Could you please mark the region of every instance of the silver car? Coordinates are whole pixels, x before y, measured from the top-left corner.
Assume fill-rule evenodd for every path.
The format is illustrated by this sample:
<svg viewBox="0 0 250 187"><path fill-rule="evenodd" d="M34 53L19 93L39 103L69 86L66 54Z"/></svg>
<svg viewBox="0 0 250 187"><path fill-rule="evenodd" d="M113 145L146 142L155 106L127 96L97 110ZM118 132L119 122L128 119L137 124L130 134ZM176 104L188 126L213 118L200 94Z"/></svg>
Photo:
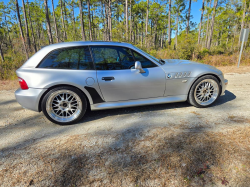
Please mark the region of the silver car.
<svg viewBox="0 0 250 187"><path fill-rule="evenodd" d="M197 107L207 107L214 103L225 90L228 82L224 77L222 72L214 67L186 60L165 59L167 60L157 59L132 45L127 43L113 42L70 42L50 45L43 48L34 55L16 71L21 88L15 92L16 100L25 108L38 112L42 111L47 118L54 123L62 125L73 124L80 120L84 115L87 109L96 110L136 106L144 105L187 101L191 104Z"/></svg>

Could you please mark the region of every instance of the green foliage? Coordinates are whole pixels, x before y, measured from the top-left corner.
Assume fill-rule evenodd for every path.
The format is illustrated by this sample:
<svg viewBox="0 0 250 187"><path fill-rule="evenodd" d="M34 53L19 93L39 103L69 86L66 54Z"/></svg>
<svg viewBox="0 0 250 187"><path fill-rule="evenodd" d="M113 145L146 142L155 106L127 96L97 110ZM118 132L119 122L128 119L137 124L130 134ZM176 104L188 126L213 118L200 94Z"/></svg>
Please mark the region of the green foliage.
<svg viewBox="0 0 250 187"><path fill-rule="evenodd" d="M185 59L189 60L193 58L192 57L194 52L195 47L192 44L192 40L188 39L186 40L184 40L182 44L182 47L178 50L179 54L179 58L181 59Z"/></svg>
<svg viewBox="0 0 250 187"><path fill-rule="evenodd" d="M236 1L226 0L219 3L216 12L211 45L210 50L206 49L206 39L209 35L213 10L213 0L211 8L208 8L210 2L206 2L201 32L201 42L198 46L198 24L190 21L190 31L187 36L185 31L187 18L188 2L184 0L180 0L172 1L171 16L171 21L172 35L168 37L168 14L169 2L162 0L155 1L149 0L149 12L147 32L146 31L146 24L147 0L128 0L129 29L128 33L133 35L126 37L126 27L125 4L125 0L111 0L112 41L128 42L159 58L178 58L183 59L205 61L209 57L220 55L224 56L225 58L229 55L235 55L239 47L238 41L242 22L246 28L250 23L250 11L249 0ZM15 0L10 0L8 3L0 2L0 43L5 60L0 65L1 79L7 79L15 75L14 71L24 63L26 59L18 22ZM55 14L57 28L60 41L71 41L82 40L81 26L79 12L79 0L60 0L54 2ZM83 11L83 18L86 40L90 40L90 32L92 32L93 40L107 40L107 36L109 31L106 21L106 11L108 14L108 4L109 0L90 0L90 21L88 14L87 1L82 1ZM34 53L34 43L38 48L49 44L44 7L44 2L39 0L29 0L30 20L28 17L29 35L31 43L31 49L28 54ZM48 0L50 24L54 43L56 40L56 32L53 14L52 13L51 1ZM19 7L24 36L24 40L27 46L26 31L22 3L19 2ZM246 54L250 53L249 47L250 37L246 45ZM31 26L30 19L32 23L34 32L34 42L31 33ZM170 46L166 45L169 37L172 37L172 42ZM64 29L62 18L64 18L66 37L64 35ZM173 38L173 34L178 30L178 35ZM244 9L247 14L243 20ZM91 22L92 31L90 30L89 23ZM178 17L178 28L177 25L177 15ZM227 64L224 59L223 64ZM207 25L209 26L207 32Z"/></svg>
<svg viewBox="0 0 250 187"><path fill-rule="evenodd" d="M198 52L197 58L200 60L204 58L206 55L210 55L211 54L209 50L206 48L202 49L202 50Z"/></svg>
<svg viewBox="0 0 250 187"><path fill-rule="evenodd" d="M0 80L2 79L6 80L7 79L13 79L17 78L16 73L15 75L15 70L19 68L21 66L25 59L24 55L19 53L16 54L12 52L8 52L5 56L5 60L1 62L0 63Z"/></svg>

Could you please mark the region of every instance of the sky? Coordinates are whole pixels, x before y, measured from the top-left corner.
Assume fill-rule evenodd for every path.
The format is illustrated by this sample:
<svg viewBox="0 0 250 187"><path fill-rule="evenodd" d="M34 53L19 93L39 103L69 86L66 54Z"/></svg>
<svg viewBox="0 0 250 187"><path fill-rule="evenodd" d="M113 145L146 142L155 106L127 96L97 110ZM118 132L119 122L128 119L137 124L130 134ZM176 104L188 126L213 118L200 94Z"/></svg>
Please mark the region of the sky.
<svg viewBox="0 0 250 187"><path fill-rule="evenodd" d="M191 15L193 16L191 20L192 22L196 22L197 24L199 23L201 14L202 0L197 0L197 2L192 2L191 11ZM54 5L55 7L58 5L58 1L60 0L54 0ZM51 4L51 0L48 0L48 5L50 9L52 5ZM77 15L79 14L79 10L78 7L75 11L75 14ZM22 6L22 0L18 0L19 4L19 6ZM4 0L2 1L6 4L10 1L8 0ZM29 0L29 2L32 2L32 0ZM25 2L27 1L25 0L24 0Z"/></svg>

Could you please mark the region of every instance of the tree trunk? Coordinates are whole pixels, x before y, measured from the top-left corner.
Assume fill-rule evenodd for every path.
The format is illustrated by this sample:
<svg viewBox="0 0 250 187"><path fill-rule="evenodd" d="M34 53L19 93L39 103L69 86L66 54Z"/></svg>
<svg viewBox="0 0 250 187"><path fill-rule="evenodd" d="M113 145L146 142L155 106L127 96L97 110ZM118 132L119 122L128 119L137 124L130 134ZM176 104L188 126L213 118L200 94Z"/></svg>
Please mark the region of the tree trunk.
<svg viewBox="0 0 250 187"><path fill-rule="evenodd" d="M45 10L46 17L47 27L47 31L49 38L49 44L53 44L53 40L51 31L50 22L48 10L47 0L44 0Z"/></svg>
<svg viewBox="0 0 250 187"><path fill-rule="evenodd" d="M39 49L41 45L40 40L41 39L40 32L40 26L38 22L37 26L37 30L36 28L37 33L38 43L38 47Z"/></svg>
<svg viewBox="0 0 250 187"><path fill-rule="evenodd" d="M152 37L153 28L153 24L151 20L150 25L151 30L150 34Z"/></svg>
<svg viewBox="0 0 250 187"><path fill-rule="evenodd" d="M4 61L4 57L2 49L1 45L2 47L2 41L0 44L0 52L1 60Z"/></svg>
<svg viewBox="0 0 250 187"><path fill-rule="evenodd" d="M187 21L186 34L189 34L190 27L189 29L190 25L189 27L190 22L189 24L190 20L191 6L192 0L189 0L189 6L188 10Z"/></svg>
<svg viewBox="0 0 250 187"><path fill-rule="evenodd" d="M74 40L78 40L76 38L76 30L75 23L74 10L74 1L71 1L72 5L72 20L73 24L74 36L73 35Z"/></svg>
<svg viewBox="0 0 250 187"><path fill-rule="evenodd" d="M200 21L199 27L198 40L198 44L200 44L200 38L202 25L203 17L204 10L204 6L205 0L203 0L202 5L202 11Z"/></svg>
<svg viewBox="0 0 250 187"><path fill-rule="evenodd" d="M105 6L103 2L101 2L102 8L101 9L101 13L103 17L102 20L104 30L103 35L103 41L105 41L106 37L106 30L105 17L105 13L104 15L105 10Z"/></svg>
<svg viewBox="0 0 250 187"><path fill-rule="evenodd" d="M126 25L126 40L128 40L128 0L126 0L126 4L125 2L126 6L125 11Z"/></svg>
<svg viewBox="0 0 250 187"><path fill-rule="evenodd" d="M105 0L105 15L106 29L105 28L106 36L106 41L110 41L109 25L109 13L108 8L108 4Z"/></svg>
<svg viewBox="0 0 250 187"><path fill-rule="evenodd" d="M65 3L65 0L63 1L64 15L65 29L65 38L67 41L67 32L66 31L68 30L67 27L68 26L67 15Z"/></svg>
<svg viewBox="0 0 250 187"><path fill-rule="evenodd" d="M91 18L92 28L92 35L93 33L92 39L95 40L96 40L95 37L96 39L95 31L94 18L94 13L92 10L91 14Z"/></svg>
<svg viewBox="0 0 250 187"><path fill-rule="evenodd" d="M216 43L215 45L218 46L220 42L220 38L219 40L220 36L220 31L218 31Z"/></svg>
<svg viewBox="0 0 250 187"><path fill-rule="evenodd" d="M132 42L132 0L130 0L130 42Z"/></svg>
<svg viewBox="0 0 250 187"><path fill-rule="evenodd" d="M54 5L53 0L51 0L52 4L53 16L54 20L54 24L56 36L56 40L58 44L59 43L59 39L58 32L56 19L54 9Z"/></svg>
<svg viewBox="0 0 250 187"><path fill-rule="evenodd" d="M134 28L132 34L133 32L133 44L135 44L135 31ZM132 27L133 29L135 24L134 19L135 19L133 15L132 20Z"/></svg>
<svg viewBox="0 0 250 187"><path fill-rule="evenodd" d="M141 23L141 47L142 49L143 41L143 34L144 36L143 31L143 20ZM142 17L143 17L143 16L142 15Z"/></svg>
<svg viewBox="0 0 250 187"><path fill-rule="evenodd" d="M60 4L61 14L62 23L63 29L63 40L65 41L67 37L66 32L64 19L63 8L63 4L62 0L60 0ZM81 1L82 0L79 0L79 5ZM79 7L80 9L81 10L83 9ZM82 11L79 12L81 13Z"/></svg>
<svg viewBox="0 0 250 187"><path fill-rule="evenodd" d="M234 46L235 38L238 26L236 23L234 30L233 40L232 43L231 48L231 52L232 52L234 48L233 49Z"/></svg>
<svg viewBox="0 0 250 187"><path fill-rule="evenodd" d="M89 26L89 38L91 42L92 40L92 32L91 21L90 8L90 0L87 0L88 12Z"/></svg>
<svg viewBox="0 0 250 187"><path fill-rule="evenodd" d="M84 26L83 18L82 9L82 0L79 0L79 4L80 18L81 28L82 40L85 41L86 41L85 31Z"/></svg>
<svg viewBox="0 0 250 187"><path fill-rule="evenodd" d="M209 13L208 13L207 24L206 34L205 45L207 47L208 38L209 34L209 23L210 19L209 21L210 15ZM211 4L212 0L210 0L209 10L211 8ZM207 11L208 12L208 9Z"/></svg>
<svg viewBox="0 0 250 187"><path fill-rule="evenodd" d="M246 2L245 0L244 7L242 17L241 27L240 34L244 28L245 23L246 9ZM240 51L240 46L241 42L240 41L240 36L239 38L238 47Z"/></svg>
<svg viewBox="0 0 250 187"><path fill-rule="evenodd" d="M154 27L155 27L154 35L154 39L155 49L157 48L157 24L158 20L156 20L155 23Z"/></svg>
<svg viewBox="0 0 250 187"><path fill-rule="evenodd" d="M231 30L230 26L228 26L227 34L226 47L227 51L228 49L228 44L230 36L230 28Z"/></svg>
<svg viewBox="0 0 250 187"><path fill-rule="evenodd" d="M8 23L6 18L6 14L5 16L5 21L7 32L8 37L10 45L13 51L15 52L15 50L9 33Z"/></svg>
<svg viewBox="0 0 250 187"><path fill-rule="evenodd" d="M170 47L171 43L171 0L169 0L169 5L168 20L168 44Z"/></svg>
<svg viewBox="0 0 250 187"><path fill-rule="evenodd" d="M149 12L149 0L147 0L147 4L146 17L145 30L145 45L147 42L148 28L148 24Z"/></svg>
<svg viewBox="0 0 250 187"><path fill-rule="evenodd" d="M30 14L29 4L28 0L27 0L28 12L29 19L31 30L32 38L34 47L34 51L37 52L37 50L35 38L33 28L32 22Z"/></svg>
<svg viewBox="0 0 250 187"><path fill-rule="evenodd" d="M214 26L215 19L217 4L218 6L218 0L215 0L214 3L213 11L211 23L210 34L209 36L207 48L210 49L212 41Z"/></svg>
<svg viewBox="0 0 250 187"><path fill-rule="evenodd" d="M161 48L163 48L163 32L161 32L161 36L160 43Z"/></svg>
<svg viewBox="0 0 250 187"><path fill-rule="evenodd" d="M19 9L18 0L15 0L16 4L17 14L19 25L20 32L21 38L23 45L26 56L27 61L29 57L29 56L26 48L24 39L23 35L22 24L21 22Z"/></svg>
<svg viewBox="0 0 250 187"><path fill-rule="evenodd" d="M29 33L28 24L26 14L26 10L24 0L22 0L23 6L23 12L25 23L26 34L26 38L28 46L28 51L30 51L31 46L30 42Z"/></svg>
<svg viewBox="0 0 250 187"><path fill-rule="evenodd" d="M135 45L137 43L137 39L138 31L138 24L136 22L136 26L135 30L136 28L135 33Z"/></svg>
<svg viewBox="0 0 250 187"><path fill-rule="evenodd" d="M178 10L176 18L176 31L175 36L176 34L175 39L175 49L177 49L178 45L178 29L179 23L178 25L179 21L179 10Z"/></svg>
<svg viewBox="0 0 250 187"><path fill-rule="evenodd" d="M111 3L113 1L109 0L109 8L108 6L109 10L108 8L109 12L109 41L112 41L112 16Z"/></svg>

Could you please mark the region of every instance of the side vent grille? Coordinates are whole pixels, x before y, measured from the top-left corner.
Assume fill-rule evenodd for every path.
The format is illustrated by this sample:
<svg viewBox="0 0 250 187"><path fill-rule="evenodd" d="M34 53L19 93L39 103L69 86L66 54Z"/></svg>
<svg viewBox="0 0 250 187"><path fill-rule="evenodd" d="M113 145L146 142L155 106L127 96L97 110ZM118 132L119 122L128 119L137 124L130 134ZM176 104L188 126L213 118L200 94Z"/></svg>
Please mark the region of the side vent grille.
<svg viewBox="0 0 250 187"><path fill-rule="evenodd" d="M174 79L185 78L190 76L191 72L175 72L171 73L168 73L167 78L170 79Z"/></svg>

